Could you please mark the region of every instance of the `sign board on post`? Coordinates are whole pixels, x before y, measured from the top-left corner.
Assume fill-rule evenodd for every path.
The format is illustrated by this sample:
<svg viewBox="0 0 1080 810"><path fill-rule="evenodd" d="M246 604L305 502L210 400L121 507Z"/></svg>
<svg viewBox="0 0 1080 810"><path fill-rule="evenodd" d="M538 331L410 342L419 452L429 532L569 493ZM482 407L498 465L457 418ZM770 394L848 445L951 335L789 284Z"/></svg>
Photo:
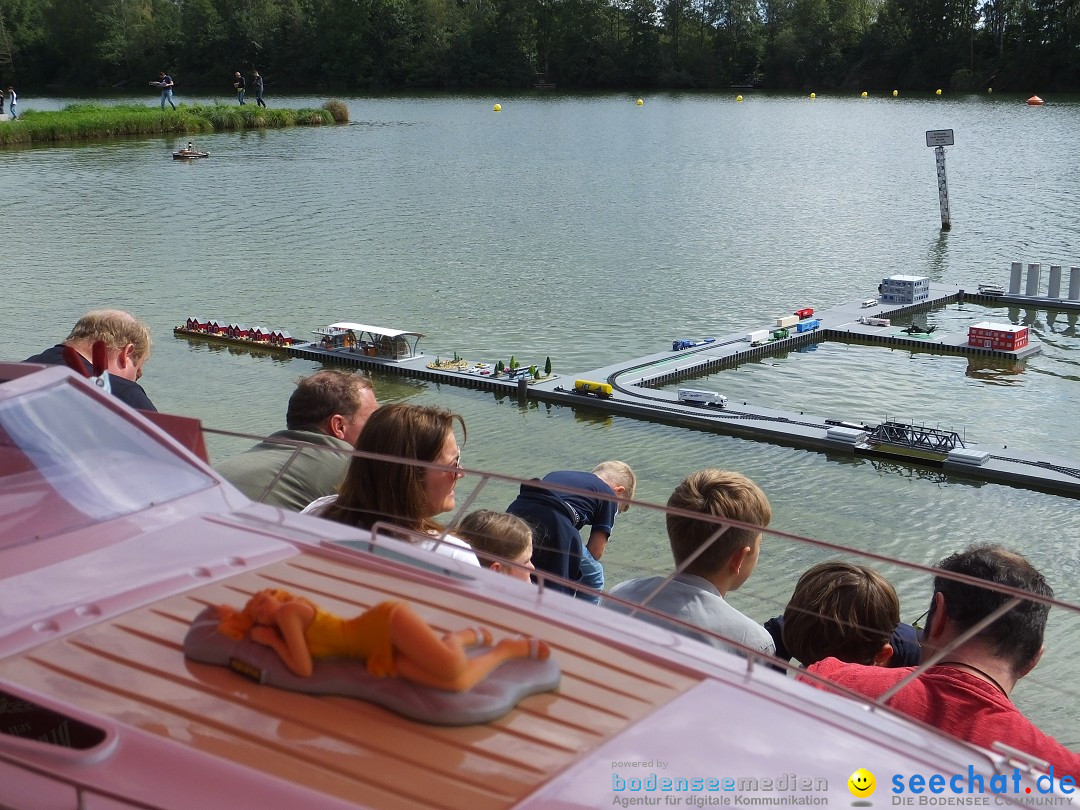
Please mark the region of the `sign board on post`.
<svg viewBox="0 0 1080 810"><path fill-rule="evenodd" d="M926 145L929 147L937 147L950 146L954 145L954 137L952 128L945 130L940 130L926 131Z"/></svg>

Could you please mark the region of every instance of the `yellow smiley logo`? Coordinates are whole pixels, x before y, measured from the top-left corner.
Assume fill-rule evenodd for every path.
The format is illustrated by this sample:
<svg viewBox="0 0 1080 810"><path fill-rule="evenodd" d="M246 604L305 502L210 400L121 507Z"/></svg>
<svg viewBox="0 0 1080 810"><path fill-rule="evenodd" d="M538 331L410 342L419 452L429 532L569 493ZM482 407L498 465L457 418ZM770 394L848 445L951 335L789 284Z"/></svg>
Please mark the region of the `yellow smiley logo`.
<svg viewBox="0 0 1080 810"><path fill-rule="evenodd" d="M848 780L849 790L853 796L860 798L865 798L870 796L875 792L876 786L876 781L874 775L863 767L851 774Z"/></svg>

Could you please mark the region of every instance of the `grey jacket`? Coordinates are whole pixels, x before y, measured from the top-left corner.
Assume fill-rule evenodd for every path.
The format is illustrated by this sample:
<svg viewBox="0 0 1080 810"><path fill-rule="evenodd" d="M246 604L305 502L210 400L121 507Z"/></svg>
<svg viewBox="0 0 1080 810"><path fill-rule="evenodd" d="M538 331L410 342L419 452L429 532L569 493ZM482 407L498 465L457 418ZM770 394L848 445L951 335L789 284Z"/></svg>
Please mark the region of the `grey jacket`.
<svg viewBox="0 0 1080 810"><path fill-rule="evenodd" d="M312 501L323 496L336 493L345 476L353 447L346 442L313 429L279 431L253 447L216 465L214 469L251 499L299 512ZM273 441L274 439L297 441L320 446L300 449ZM268 492L267 488L285 465L289 464ZM297 456L289 463L294 452Z"/></svg>

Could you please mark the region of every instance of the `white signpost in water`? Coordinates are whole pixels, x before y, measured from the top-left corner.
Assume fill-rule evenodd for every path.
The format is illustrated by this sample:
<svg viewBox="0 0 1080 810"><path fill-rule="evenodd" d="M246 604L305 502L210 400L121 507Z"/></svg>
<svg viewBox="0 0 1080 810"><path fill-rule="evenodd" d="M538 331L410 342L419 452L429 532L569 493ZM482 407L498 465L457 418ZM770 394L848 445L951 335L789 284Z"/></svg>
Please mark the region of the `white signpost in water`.
<svg viewBox="0 0 1080 810"><path fill-rule="evenodd" d="M940 209L942 230L951 230L951 225L946 178L944 147L954 145L953 129L926 131L926 146L935 148Z"/></svg>

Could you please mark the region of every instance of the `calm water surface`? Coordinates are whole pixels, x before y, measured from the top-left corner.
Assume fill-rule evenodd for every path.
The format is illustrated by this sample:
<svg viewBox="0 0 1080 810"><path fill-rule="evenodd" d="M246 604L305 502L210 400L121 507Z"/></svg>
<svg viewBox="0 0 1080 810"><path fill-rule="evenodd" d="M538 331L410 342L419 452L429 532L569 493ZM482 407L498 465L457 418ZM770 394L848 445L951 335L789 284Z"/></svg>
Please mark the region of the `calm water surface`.
<svg viewBox="0 0 1080 810"><path fill-rule="evenodd" d="M760 326L803 305L821 308L869 296L884 275L913 272L947 284L1005 283L1010 261L1080 265L1075 134L1080 128L1080 103L1069 100L1029 109L1017 98L903 99L671 96L564 97L349 99L350 126L205 136L195 140L211 159L177 164L169 155L188 138L152 138L0 152L4 280L0 325L9 358L20 359L60 340L81 313L98 305L127 307L151 323L156 343L144 386L160 409L198 416L210 428L263 434L283 427L285 403L295 380L317 365L176 340L170 330L190 314L285 328L298 335L340 319L423 331L426 353L552 364L567 376L660 350L675 337L720 336ZM469 426L465 466L525 477L622 457L640 473L642 499L662 503L683 475L704 465L737 469L761 483L775 506L774 528L928 564L974 540L997 540L1029 554L1063 597L1080 602L1080 510L1071 499L956 478L932 471L775 446L567 408L530 404L454 387L379 377L379 399L443 405L463 413ZM1016 367L829 342L700 379L735 400L835 417L877 420L887 415L961 431L975 446L1034 449L1080 462L1076 425L1080 348L1075 314L966 304L930 312L925 318L947 333L984 319L1028 323L1045 351ZM1080 651L1076 617L1054 611L1044 661L1018 690L1017 701L1066 742L1080 744L1071 662ZM758 570L732 601L757 619L778 613L803 568L829 555L778 538L766 543ZM606 560L612 582L670 562L661 518L637 509L621 518ZM946 152L954 230L940 232L933 151L925 147L924 131L953 128L957 144ZM930 594L925 576L893 569L908 621L922 612ZM476 505L503 508L513 492L494 484L481 492ZM249 441L218 438L210 448L216 459L240 451ZM58 108L65 100L20 99L22 110ZM324 99L270 98L270 104L312 107Z"/></svg>

